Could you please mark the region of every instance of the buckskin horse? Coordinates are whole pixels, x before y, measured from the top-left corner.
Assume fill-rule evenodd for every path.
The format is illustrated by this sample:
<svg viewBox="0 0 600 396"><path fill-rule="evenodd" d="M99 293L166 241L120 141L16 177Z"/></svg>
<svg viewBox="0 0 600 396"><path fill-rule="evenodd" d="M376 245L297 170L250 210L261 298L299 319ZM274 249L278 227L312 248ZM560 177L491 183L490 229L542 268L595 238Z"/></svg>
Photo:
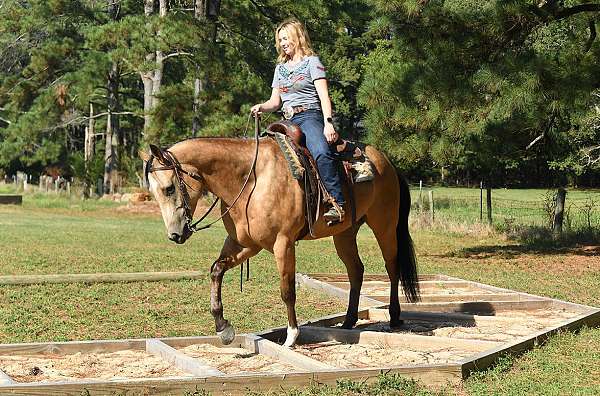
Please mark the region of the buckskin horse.
<svg viewBox="0 0 600 396"><path fill-rule="evenodd" d="M366 154L373 164L375 180L352 185L356 216L347 215L343 222L329 227L321 218L313 226L313 236L306 234L305 207L303 189L299 182L293 178L280 148L271 138L254 139L220 138L193 138L175 144L166 150L150 145L150 153L141 152L149 188L159 205L169 239L179 244L184 243L193 233L192 217L199 199L208 190L221 200L221 217L228 235L217 260L212 264L210 272L211 286L210 309L215 321L216 330L224 344L232 343L235 335L233 327L223 316L221 290L224 273L264 249L274 254L279 273L281 297L287 308L288 325L285 346L293 346L299 334L295 309L295 273L296 267L295 244L298 239L314 239L332 236L337 254L345 265L350 283L349 301L343 328L352 328L358 320L359 297L363 279L364 267L358 252L356 237L360 226L366 222L373 232L381 250L391 285L389 312L391 327L401 326L398 287L400 281L408 302L418 301L419 293L415 255L408 227L408 217L410 209L410 195L407 183L383 154L370 146L366 146ZM348 187L344 186L344 193L348 194Z"/></svg>

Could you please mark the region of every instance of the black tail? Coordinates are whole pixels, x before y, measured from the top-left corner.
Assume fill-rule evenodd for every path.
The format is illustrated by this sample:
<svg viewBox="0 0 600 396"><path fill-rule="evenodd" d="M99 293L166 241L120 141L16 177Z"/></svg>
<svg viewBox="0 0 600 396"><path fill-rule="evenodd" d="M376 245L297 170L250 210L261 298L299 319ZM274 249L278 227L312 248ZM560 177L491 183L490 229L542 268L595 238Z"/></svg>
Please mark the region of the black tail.
<svg viewBox="0 0 600 396"><path fill-rule="evenodd" d="M418 279L416 257L412 240L410 235L408 226L411 203L410 192L408 184L402 175L398 174L400 189L399 218L396 230L398 247L398 254L397 263L400 275L401 282L406 298L408 302L416 302L420 300L420 293Z"/></svg>

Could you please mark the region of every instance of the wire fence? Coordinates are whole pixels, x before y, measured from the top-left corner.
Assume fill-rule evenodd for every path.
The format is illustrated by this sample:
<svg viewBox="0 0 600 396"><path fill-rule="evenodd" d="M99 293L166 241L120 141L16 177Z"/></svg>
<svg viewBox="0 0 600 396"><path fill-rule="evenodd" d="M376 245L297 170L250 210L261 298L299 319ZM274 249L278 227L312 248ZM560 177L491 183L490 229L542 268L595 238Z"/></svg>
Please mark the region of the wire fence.
<svg viewBox="0 0 600 396"><path fill-rule="evenodd" d="M450 221L464 223L488 222L488 207L486 189L448 188L443 187L412 185L411 192L413 213L428 216L438 221ZM550 190L516 190L499 189L491 191L491 223L497 226L508 226L519 225L545 227L552 227L556 205L556 191ZM600 229L600 191L588 190L572 190L567 193L564 210L564 227L568 229Z"/></svg>

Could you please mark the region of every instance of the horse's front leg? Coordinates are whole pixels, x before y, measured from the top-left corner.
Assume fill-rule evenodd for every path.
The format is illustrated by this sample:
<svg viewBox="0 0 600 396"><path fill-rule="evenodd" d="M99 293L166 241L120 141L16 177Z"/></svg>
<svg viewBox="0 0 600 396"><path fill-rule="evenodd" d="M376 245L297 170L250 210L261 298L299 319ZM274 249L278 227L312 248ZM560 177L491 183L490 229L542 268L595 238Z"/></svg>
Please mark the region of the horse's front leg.
<svg viewBox="0 0 600 396"><path fill-rule="evenodd" d="M225 241L219 258L215 261L211 267L211 312L215 321L216 332L220 337L223 344L229 344L235 339L235 331L233 327L223 316L223 307L221 295L222 281L226 271L258 253L259 249L246 248L240 245L235 240L228 236Z"/></svg>
<svg viewBox="0 0 600 396"><path fill-rule="evenodd" d="M278 238L274 246L273 250L276 260L280 277L280 287L281 297L287 308L288 323L286 340L283 346L292 347L295 343L299 333L295 308L296 295L295 288L295 247L294 242L286 238Z"/></svg>

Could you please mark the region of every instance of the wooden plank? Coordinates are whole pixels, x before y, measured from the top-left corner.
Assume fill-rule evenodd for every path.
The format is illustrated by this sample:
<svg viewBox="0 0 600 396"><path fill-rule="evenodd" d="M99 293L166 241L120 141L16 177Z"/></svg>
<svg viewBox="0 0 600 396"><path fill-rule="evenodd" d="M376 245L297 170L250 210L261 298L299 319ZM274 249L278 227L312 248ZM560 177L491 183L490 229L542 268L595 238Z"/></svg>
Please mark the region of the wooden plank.
<svg viewBox="0 0 600 396"><path fill-rule="evenodd" d="M257 353L270 357L276 360L288 363L296 367L310 371L330 370L335 368L331 366L282 346L267 339L260 337L254 336L252 337L248 337L248 343L252 346L247 349L252 349Z"/></svg>
<svg viewBox="0 0 600 396"><path fill-rule="evenodd" d="M349 344L366 344L383 345L391 347L407 346L414 347L451 347L460 348L464 350L478 352L499 346L501 343L493 341L474 340L435 336L431 336L402 333L392 333L368 331L362 331L358 329L349 330L337 328L330 328L305 326L300 329L299 343L306 343L336 341Z"/></svg>
<svg viewBox="0 0 600 396"><path fill-rule="evenodd" d="M451 312L440 313L436 312L402 311L400 317L403 320L415 320L431 322L462 322L470 324L497 322L507 323L523 321L523 318L507 316L501 317L490 315L486 316ZM375 321L389 321L390 318L388 310L384 309L369 309L367 319Z"/></svg>
<svg viewBox="0 0 600 396"><path fill-rule="evenodd" d="M1 195L0 196L0 204L18 205L22 205L22 195L11 195L3 194Z"/></svg>
<svg viewBox="0 0 600 396"><path fill-rule="evenodd" d="M250 391L265 391L298 387L312 383L314 374L310 373L288 373L284 374L233 375L225 377L176 377L135 379L100 381L57 382L35 383L16 383L9 386L0 386L0 394L43 396L57 396L62 395L79 396L83 393L88 394L145 394L188 395L201 389L211 394L242 395Z"/></svg>
<svg viewBox="0 0 600 396"><path fill-rule="evenodd" d="M125 350L145 350L145 339L133 339L131 340L112 340L90 341L51 342L41 343L2 344L0 344L0 355L24 355L49 354L66 355L80 352L85 353L107 353Z"/></svg>
<svg viewBox="0 0 600 396"><path fill-rule="evenodd" d="M225 377L175 377L144 379L136 379L101 381L90 381L42 383L15 383L9 386L0 386L0 394L43 396L57 396L61 395L78 396L87 391L91 394L161 394L178 395L189 394L199 389L218 395L224 394L231 395L242 395L250 391L263 391L287 389L304 387L314 383L335 385L339 379L345 378L363 382L375 381L383 373L395 373L421 380L424 384L442 386L452 383L457 384L462 379L461 365L441 365L400 366L392 368L352 369L340 369L311 373L232 375Z"/></svg>
<svg viewBox="0 0 600 396"><path fill-rule="evenodd" d="M156 339L148 339L146 342L146 352L159 356L164 360L168 362L172 365L184 371L192 374L196 376L221 376L225 374L200 359L191 357L160 341Z"/></svg>
<svg viewBox="0 0 600 396"><path fill-rule="evenodd" d="M458 385L462 380L462 373L461 366L457 364L432 364L430 365L400 366L389 368L351 369L338 369L334 371L318 372L314 374L316 382L320 384L328 384L335 385L340 378L350 379L362 383L369 383L375 381L382 374L398 374L415 379L429 386L440 387L445 387L449 385Z"/></svg>
<svg viewBox="0 0 600 396"><path fill-rule="evenodd" d="M568 330L575 330L585 325L590 326L596 326L600 325L600 309L593 309L561 323L551 329L546 329L529 336L522 337L513 342L505 344L463 360L459 362L462 366L463 378L466 378L471 372L485 369L497 361L500 356L507 354L517 355L543 342L552 335L558 332Z"/></svg>
<svg viewBox="0 0 600 396"><path fill-rule="evenodd" d="M0 355L23 355L46 354L56 354L61 355L77 353L107 353L125 350L145 350L146 346L146 339L126 339L122 340L99 340L55 342L7 344L0 344ZM214 346L223 346L219 336L198 336L196 337L181 337L159 338L159 340L172 347L176 348L180 348L194 344L201 343L210 344ZM237 335L232 344L226 346L240 347L244 341L245 335Z"/></svg>
<svg viewBox="0 0 600 396"><path fill-rule="evenodd" d="M340 298L348 302L349 295L349 291L338 288L327 283L319 280L314 279L309 276L298 273L296 275L296 282L297 282L313 289L320 290L332 296ZM367 297L360 296L360 307L372 307L384 305L379 301Z"/></svg>
<svg viewBox="0 0 600 396"><path fill-rule="evenodd" d="M310 273L305 275L317 280L319 280L327 282L332 281L347 282L348 280L347 274L341 273L337 274L327 273ZM419 277L419 281L442 281L447 280L447 276L439 274L420 274ZM387 274L363 274L363 281L378 281L389 282L389 278Z"/></svg>
<svg viewBox="0 0 600 396"><path fill-rule="evenodd" d="M527 293L518 291L518 293L522 296L529 298L539 298L551 301L553 302L553 307L558 307L566 309L577 310L582 312L593 309L596 307L585 305L579 304L561 300L555 299L548 297L534 295ZM485 290L502 293L503 292L515 292L515 291L508 289L485 284L473 281L467 281L473 286Z"/></svg>
<svg viewBox="0 0 600 396"><path fill-rule="evenodd" d="M487 301L511 301L530 300L530 298L524 297L517 293L492 294L482 293L466 293L462 294L439 294L433 295L421 294L421 302L425 303L430 302L464 302ZM382 302L389 303L389 295L375 294L365 296L371 299L377 300ZM400 302L407 302L403 295L400 298Z"/></svg>
<svg viewBox="0 0 600 396"><path fill-rule="evenodd" d="M457 312L479 314L491 314L498 312L516 310L527 310L546 309L552 306L552 301L546 300L538 299L536 300L508 301L476 302L459 302L437 303L401 303L401 309L405 311L448 312Z"/></svg>
<svg viewBox="0 0 600 396"><path fill-rule="evenodd" d="M0 276L0 285L18 285L41 284L70 283L88 283L111 282L142 282L190 279L205 279L208 275L203 271L182 271L178 272L148 272L126 273L101 273L79 274L60 274L38 275L16 275Z"/></svg>
<svg viewBox="0 0 600 396"><path fill-rule="evenodd" d="M438 281L419 281L419 286L421 290L441 289L454 288L469 288L474 290L478 289L472 286L471 282L465 281L450 281L440 280ZM390 283L388 279L387 281L363 281L362 290L366 290L375 287L389 287ZM348 281L325 281L318 279L334 286L345 290L349 290L350 286Z"/></svg>

